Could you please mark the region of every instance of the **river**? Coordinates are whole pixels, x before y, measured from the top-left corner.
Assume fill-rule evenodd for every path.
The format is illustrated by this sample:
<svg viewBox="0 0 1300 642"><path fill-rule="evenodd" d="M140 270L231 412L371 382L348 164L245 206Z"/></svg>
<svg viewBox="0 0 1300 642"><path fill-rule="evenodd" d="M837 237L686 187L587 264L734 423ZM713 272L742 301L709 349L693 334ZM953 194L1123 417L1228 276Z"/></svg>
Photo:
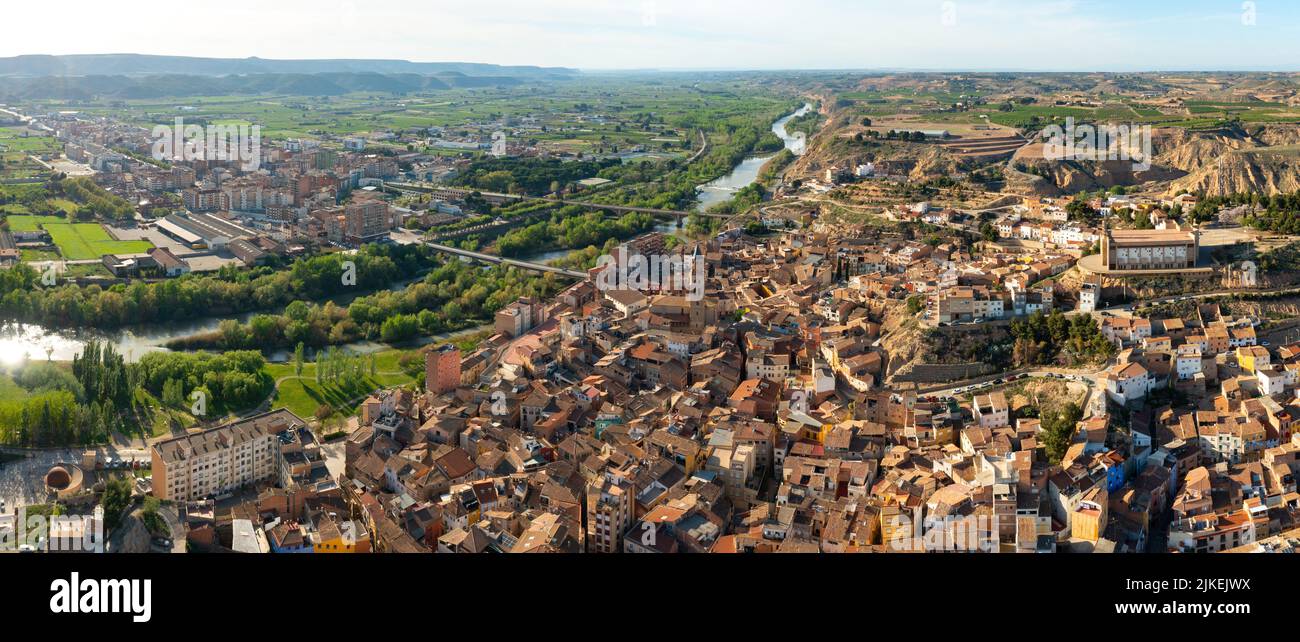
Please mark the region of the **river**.
<svg viewBox="0 0 1300 642"><path fill-rule="evenodd" d="M725 202L733 198L736 192L754 183L757 179L761 169L775 154L746 158L729 173L700 187L697 193L698 202L697 211L704 211L717 204ZM804 154L805 138L801 135L791 135L786 129L786 125L793 119L806 114L813 109L812 104L806 103L800 109L776 121L771 129L784 143L786 149L797 155Z"/></svg>
<svg viewBox="0 0 1300 642"><path fill-rule="evenodd" d="M57 330L45 328L39 325L10 323L0 324L0 366L16 365L27 359L51 359L55 361L69 361L83 350L86 343L92 340L108 343L129 362L133 362L149 352L166 351L165 345L171 341L195 334L216 331L222 320L228 318L244 322L256 314L268 312L261 311L223 317L213 317L152 324L142 324L116 330L74 329ZM371 352L386 348L383 343L364 341L341 347L357 352ZM341 306L347 306L356 298L371 292L358 292L333 296L321 301L332 301ZM275 361L288 361L292 355L287 349L268 353L268 359ZM391 284L387 289L398 291L421 278L407 279Z"/></svg>
<svg viewBox="0 0 1300 642"><path fill-rule="evenodd" d="M737 191L754 183L757 179L761 168L776 155L774 154L746 158L727 174L699 187L697 191L697 211L704 211L714 205L730 200ZM783 141L785 148L797 155L802 155L805 150L805 138L801 135L791 135L785 127L793 119L804 115L813 109L812 103L805 103L800 109L775 121L770 130ZM574 250L549 250L522 257L521 260L543 264L565 257ZM678 232L677 221L659 222L652 231L670 234Z"/></svg>
<svg viewBox="0 0 1300 642"><path fill-rule="evenodd" d="M38 325L9 323L0 326L0 366L13 366L27 359L39 360L47 357L56 361L71 361L91 339L111 343L116 351L132 362L149 352L166 351L165 345L171 341L195 334L216 331L224 318L232 318L245 323L255 312L230 317L200 319L159 324L147 324L109 331L90 329L51 330ZM763 165L776 154L746 158L728 174L699 187L697 210L702 211L713 205L730 200L737 191L755 182ZM803 152L804 137L788 133L785 126L793 119L809 112L814 107L807 103L798 110L774 122L771 130L784 141L785 148L800 156ZM573 250L552 250L524 257L526 261L544 263L567 256ZM384 343L365 341L340 347L357 352L370 352L388 348ZM653 230L669 234L677 231L677 223L672 221L658 223ZM286 361L292 357L288 350L272 351L267 358L273 361ZM346 305L359 294L346 294L329 299L340 305ZM470 332L470 330L422 339L426 342L442 340ZM415 279L392 284L389 289L400 290Z"/></svg>

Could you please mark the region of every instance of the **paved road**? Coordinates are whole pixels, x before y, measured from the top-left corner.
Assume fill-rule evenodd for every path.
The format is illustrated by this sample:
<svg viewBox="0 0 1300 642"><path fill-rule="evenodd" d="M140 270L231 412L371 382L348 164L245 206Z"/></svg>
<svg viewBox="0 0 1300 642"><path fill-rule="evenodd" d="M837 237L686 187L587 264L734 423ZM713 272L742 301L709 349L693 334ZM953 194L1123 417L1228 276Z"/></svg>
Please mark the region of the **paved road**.
<svg viewBox="0 0 1300 642"><path fill-rule="evenodd" d="M1083 383L1090 387L1095 386L1097 379L1097 373L1090 371L1053 368L1041 368L1043 369L1021 370L991 375L953 384L944 384L948 387L919 390L917 394L921 396L934 396L939 397L950 396L988 390L1012 384L1024 374L1028 374L1030 378L1047 378L1054 374L1068 382L1073 381ZM1001 384L996 383L1000 378L1004 382Z"/></svg>
<svg viewBox="0 0 1300 642"><path fill-rule="evenodd" d="M1261 290L1238 289L1234 290L1220 290L1212 292L1196 294L1186 294L1143 300L1135 303L1111 306L1098 311L1123 317L1131 317L1135 308L1147 307L1186 300L1203 300L1238 295L1249 296L1300 296L1300 286L1293 286L1289 287Z"/></svg>

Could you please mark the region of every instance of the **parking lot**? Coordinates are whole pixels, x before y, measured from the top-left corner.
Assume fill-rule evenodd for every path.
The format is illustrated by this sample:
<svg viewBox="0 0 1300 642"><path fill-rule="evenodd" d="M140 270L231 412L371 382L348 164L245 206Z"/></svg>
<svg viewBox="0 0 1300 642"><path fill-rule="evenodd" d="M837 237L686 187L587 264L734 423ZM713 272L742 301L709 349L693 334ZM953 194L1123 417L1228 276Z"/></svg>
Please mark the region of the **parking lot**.
<svg viewBox="0 0 1300 642"><path fill-rule="evenodd" d="M179 256L195 252L182 243L168 236L154 227L141 227L133 225L126 226L110 225L104 225L115 238L122 240L147 240L156 247L163 247L168 249Z"/></svg>
<svg viewBox="0 0 1300 642"><path fill-rule="evenodd" d="M13 450L6 451L0 469L0 500L4 505L5 513L14 513L22 505L47 503L48 499L44 486L44 476L55 464L66 463L81 465L84 449L55 449L51 450L17 451ZM145 467L150 464L148 453L142 450L111 450L107 448L98 448L98 459L104 467L115 467L128 468L133 461ZM94 471L84 471L89 475L94 475Z"/></svg>
<svg viewBox="0 0 1300 642"><path fill-rule="evenodd" d="M44 484L44 477L51 467L64 462L80 463L82 450L52 450L50 451L34 451L27 457L14 458L6 454L0 467L0 501L4 504L6 513L13 513L22 505L45 503L47 499Z"/></svg>

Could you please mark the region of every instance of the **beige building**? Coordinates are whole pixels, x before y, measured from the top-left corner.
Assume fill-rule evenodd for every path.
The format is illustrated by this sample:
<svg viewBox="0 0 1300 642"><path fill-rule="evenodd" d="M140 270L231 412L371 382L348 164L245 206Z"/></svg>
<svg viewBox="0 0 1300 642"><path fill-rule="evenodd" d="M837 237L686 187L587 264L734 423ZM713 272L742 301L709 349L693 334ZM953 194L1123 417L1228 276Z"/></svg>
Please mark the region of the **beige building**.
<svg viewBox="0 0 1300 642"><path fill-rule="evenodd" d="M514 338L518 338L542 322L544 313L541 303L531 298L524 297L496 311L494 328L497 333L504 334Z"/></svg>
<svg viewBox="0 0 1300 642"><path fill-rule="evenodd" d="M359 243L368 242L388 234L393 226L388 204L381 200L364 200L359 202L350 204L344 208L345 236L350 242Z"/></svg>
<svg viewBox="0 0 1300 642"><path fill-rule="evenodd" d="M154 495L160 499L178 501L199 499L220 494L249 484L279 478L283 468L278 435L285 431L305 426L304 421L286 409L280 409L186 436L157 442L151 449Z"/></svg>
<svg viewBox="0 0 1300 642"><path fill-rule="evenodd" d="M1169 270L1195 268L1199 249L1199 230L1166 229L1162 230L1108 230L1103 234L1101 252L1109 271Z"/></svg>
<svg viewBox="0 0 1300 642"><path fill-rule="evenodd" d="M629 474L616 470L609 470L604 473L603 479L588 485L586 494L587 510L586 539L587 551L597 553L614 553L622 550L622 537L633 520L634 488Z"/></svg>

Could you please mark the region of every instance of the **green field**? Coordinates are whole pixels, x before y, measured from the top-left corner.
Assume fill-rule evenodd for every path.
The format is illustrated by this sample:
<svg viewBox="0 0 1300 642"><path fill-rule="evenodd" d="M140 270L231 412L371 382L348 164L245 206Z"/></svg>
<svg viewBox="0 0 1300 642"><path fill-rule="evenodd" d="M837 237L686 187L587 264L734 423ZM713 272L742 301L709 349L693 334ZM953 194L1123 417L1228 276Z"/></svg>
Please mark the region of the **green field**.
<svg viewBox="0 0 1300 642"><path fill-rule="evenodd" d="M40 154L57 152L60 148L58 141L53 136L43 135L24 135L25 131L19 128L9 127L0 127L0 145L8 151Z"/></svg>
<svg viewBox="0 0 1300 642"><path fill-rule="evenodd" d="M685 154L695 140L692 129L712 125L784 102L744 81L707 82L690 85L667 79L638 80L602 78L557 84L539 93L536 86L460 89L395 96L389 94L355 93L337 96L298 96L276 95L163 98L76 104L76 109L86 114L109 116L146 127L161 123L170 125L175 117L221 124L254 124L260 126L263 140L283 138L320 138L367 133L412 131L441 126L449 137L490 136L503 122L511 131L511 137L560 149L585 152L625 150L640 146L660 154ZM460 155L466 152L424 146L417 142L415 148L439 155ZM374 146L405 150L405 143L381 142ZM60 101L42 101L43 108L57 109Z"/></svg>
<svg viewBox="0 0 1300 642"><path fill-rule="evenodd" d="M28 262L42 262L56 260L60 258L57 252L46 250L38 250L25 248L20 251L21 260Z"/></svg>
<svg viewBox="0 0 1300 642"><path fill-rule="evenodd" d="M47 204L70 215L76 215L79 210L79 206L77 204L70 200L62 198L52 198L47 200Z"/></svg>
<svg viewBox="0 0 1300 642"><path fill-rule="evenodd" d="M68 220L62 217L43 215L12 215L8 217L9 226L12 231L34 231L45 225L56 224L68 224ZM14 207L23 207L20 205L14 205Z"/></svg>
<svg viewBox="0 0 1300 642"><path fill-rule="evenodd" d="M106 254L130 254L146 252L154 246L149 241L120 241L112 239L101 225L94 223L70 223L64 218L53 216L20 216L8 216L11 229L17 231L30 231L41 227L50 233L53 243L58 247L63 258L70 260L82 260L97 259Z"/></svg>
<svg viewBox="0 0 1300 642"><path fill-rule="evenodd" d="M26 399L30 394L15 382L10 374L4 372L0 372L0 401L12 401Z"/></svg>
<svg viewBox="0 0 1300 642"><path fill-rule="evenodd" d="M338 414L347 415L353 413L360 402L374 389L382 387L397 387L412 383L416 380L402 372L397 361L407 350L386 350L376 354L376 376L367 376L358 386L348 387L333 383L317 384L315 378L315 365L309 362L305 364L301 378L295 375L293 364L267 364L266 370L279 384L272 401L272 408L287 408L302 418L312 418L321 405L329 405Z"/></svg>
<svg viewBox="0 0 1300 642"><path fill-rule="evenodd" d="M0 178L11 179L24 179L42 176L46 173L45 168L31 159L30 155L40 156L57 154L61 147L57 140L53 136L37 135L22 128L8 127L0 127Z"/></svg>

